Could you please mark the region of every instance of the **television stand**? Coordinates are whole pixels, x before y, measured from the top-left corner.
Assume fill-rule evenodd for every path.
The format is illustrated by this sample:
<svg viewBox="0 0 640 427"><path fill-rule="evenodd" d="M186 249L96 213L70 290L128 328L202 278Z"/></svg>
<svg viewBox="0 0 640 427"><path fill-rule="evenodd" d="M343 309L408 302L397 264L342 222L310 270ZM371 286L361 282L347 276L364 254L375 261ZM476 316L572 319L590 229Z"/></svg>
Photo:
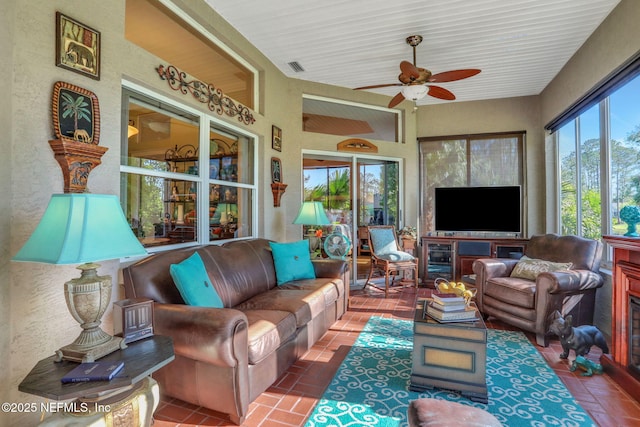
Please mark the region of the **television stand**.
<svg viewBox="0 0 640 427"><path fill-rule="evenodd" d="M452 236L422 236L420 240L422 253L421 259L423 275L423 284L433 288L433 281L438 278L456 281L462 281L462 277L473 274L472 265L475 260L481 258L520 258L524 253L529 239L502 237Z"/></svg>

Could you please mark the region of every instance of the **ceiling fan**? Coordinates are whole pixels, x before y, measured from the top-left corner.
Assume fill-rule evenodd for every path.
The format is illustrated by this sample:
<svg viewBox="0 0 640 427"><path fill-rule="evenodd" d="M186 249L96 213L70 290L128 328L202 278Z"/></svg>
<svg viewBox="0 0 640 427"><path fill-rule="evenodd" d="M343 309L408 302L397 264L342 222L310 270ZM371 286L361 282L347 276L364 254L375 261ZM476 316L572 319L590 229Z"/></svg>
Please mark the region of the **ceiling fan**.
<svg viewBox="0 0 640 427"><path fill-rule="evenodd" d="M413 35L406 38L406 43L413 47L413 64L407 61L402 61L400 64L401 73L398 77L400 83L382 84L354 88L357 90L370 89L393 86L402 86L402 90L390 100L388 107L392 108L401 102L406 99L415 100L421 99L426 95L445 100L455 100L456 98L454 94L448 90L439 86L432 85L427 83L441 83L461 80L476 75L482 71L478 69L465 69L455 70L434 74L428 69L417 67L416 62L416 48L423 40L422 36L418 35Z"/></svg>

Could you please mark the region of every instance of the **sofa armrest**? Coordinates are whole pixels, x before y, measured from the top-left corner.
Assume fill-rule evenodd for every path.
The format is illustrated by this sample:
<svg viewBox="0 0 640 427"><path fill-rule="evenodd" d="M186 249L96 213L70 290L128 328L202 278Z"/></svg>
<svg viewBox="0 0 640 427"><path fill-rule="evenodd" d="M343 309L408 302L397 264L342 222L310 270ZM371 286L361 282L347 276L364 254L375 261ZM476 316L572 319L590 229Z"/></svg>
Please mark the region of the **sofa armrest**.
<svg viewBox="0 0 640 427"><path fill-rule="evenodd" d="M173 340L175 353L188 358L217 366L227 367L248 366L248 321L246 315L238 310L226 308L214 308L191 306L179 304L166 304L154 303L154 329L158 334L171 336Z"/></svg>
<svg viewBox="0 0 640 427"><path fill-rule="evenodd" d="M347 269L347 264L345 261L337 259L313 259L312 262L315 272L316 277L323 278L342 278L345 273Z"/></svg>
<svg viewBox="0 0 640 427"><path fill-rule="evenodd" d="M568 270L562 271L541 273L537 276L536 285L539 290L553 294L560 293L579 293L585 290L602 287L603 279L601 275L590 270Z"/></svg>

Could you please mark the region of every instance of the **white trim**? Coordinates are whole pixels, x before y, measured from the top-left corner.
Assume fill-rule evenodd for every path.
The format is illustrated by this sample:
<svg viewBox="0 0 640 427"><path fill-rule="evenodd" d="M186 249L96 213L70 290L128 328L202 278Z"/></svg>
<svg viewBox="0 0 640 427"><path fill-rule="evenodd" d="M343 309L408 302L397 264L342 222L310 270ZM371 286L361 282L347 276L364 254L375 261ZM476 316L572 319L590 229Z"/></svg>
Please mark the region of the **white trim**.
<svg viewBox="0 0 640 427"><path fill-rule="evenodd" d="M358 171L356 162L360 159L370 159L388 161L393 161L398 163L398 225L401 229L405 223L404 194L404 170L405 166L403 158L368 154L364 154L345 152L327 151L307 149L302 149L300 161L301 167L301 189L304 189L304 172L303 162L305 155L311 155L335 158L347 159L351 161L351 169ZM357 209L358 179L351 179L352 184L351 188L352 202L351 217L352 227L351 231L352 237L352 251L357 251L355 242L358 234ZM357 283L357 256L352 257L352 264L351 268L352 274L351 280ZM304 190L300 193L304 197Z"/></svg>
<svg viewBox="0 0 640 427"><path fill-rule="evenodd" d="M200 163L204 164L203 159L209 159L209 143L202 145L202 141L209 141L209 134L212 128L219 128L236 133L253 141L253 162L252 183L231 182L218 180L212 180L201 170L199 175L182 174L168 171L159 171L120 164L119 169L120 173L151 176L186 181L197 182L199 200L207 200L207 203L198 201L197 206L199 218L208 218L209 212L208 207L208 191L204 191L204 186L208 186L213 183L247 190L251 192L252 209L250 214L251 228L251 234L245 238L251 238L259 236L258 212L260 197L258 183L259 166L258 162L259 142L259 136L243 128L225 121L220 118L189 106L143 86L124 79L121 79L121 88L153 99L175 109L181 110L196 117L198 121L199 131L199 155ZM178 247L202 244L216 244L224 241L209 242L209 228L200 226L196 238L196 242L191 242L175 245L166 245L157 247L157 252ZM164 115L168 110L161 110Z"/></svg>

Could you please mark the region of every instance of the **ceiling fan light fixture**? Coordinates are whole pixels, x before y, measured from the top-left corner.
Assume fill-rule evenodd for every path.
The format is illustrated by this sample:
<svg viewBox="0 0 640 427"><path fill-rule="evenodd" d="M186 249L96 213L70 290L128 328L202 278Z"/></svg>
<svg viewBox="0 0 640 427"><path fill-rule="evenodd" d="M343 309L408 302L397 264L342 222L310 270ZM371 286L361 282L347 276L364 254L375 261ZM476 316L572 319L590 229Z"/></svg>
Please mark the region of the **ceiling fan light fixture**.
<svg viewBox="0 0 640 427"><path fill-rule="evenodd" d="M416 101L425 97L428 91L428 87L424 85L409 85L403 87L401 91L405 99Z"/></svg>
<svg viewBox="0 0 640 427"><path fill-rule="evenodd" d="M135 127L135 123L131 120L129 120L128 129L128 138L129 138L137 134L138 134L139 130Z"/></svg>

